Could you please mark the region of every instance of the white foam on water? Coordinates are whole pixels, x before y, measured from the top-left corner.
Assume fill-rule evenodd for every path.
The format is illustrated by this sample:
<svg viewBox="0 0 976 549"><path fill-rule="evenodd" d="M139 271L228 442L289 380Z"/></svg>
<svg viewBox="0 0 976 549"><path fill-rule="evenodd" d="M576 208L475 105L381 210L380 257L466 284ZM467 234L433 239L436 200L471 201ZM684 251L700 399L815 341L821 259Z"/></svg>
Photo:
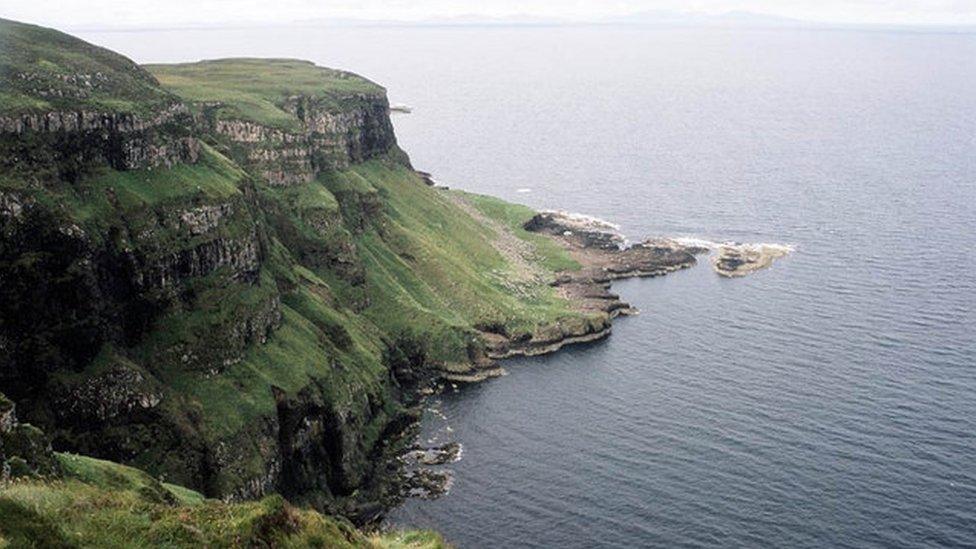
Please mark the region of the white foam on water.
<svg viewBox="0 0 976 549"><path fill-rule="evenodd" d="M449 494L454 484L455 477L453 471L449 470L445 470L447 478L443 487L443 491L438 497L444 496Z"/></svg>
<svg viewBox="0 0 976 549"><path fill-rule="evenodd" d="M520 188L515 191L517 193L528 193L532 192L532 189L528 188Z"/></svg>
<svg viewBox="0 0 976 549"><path fill-rule="evenodd" d="M785 254L793 253L796 249L796 246L791 244L769 243L758 243L749 245L755 247L764 248L775 251L779 251Z"/></svg>
<svg viewBox="0 0 976 549"><path fill-rule="evenodd" d="M761 242L759 243L741 243L733 241L719 242L707 239L696 237L676 237L671 240L681 245L688 246L702 247L711 250L717 250L721 248L736 248L746 251L763 251L785 255L793 252L797 249L794 244L772 243Z"/></svg>
<svg viewBox="0 0 976 549"><path fill-rule="evenodd" d="M749 243L745 244L733 243L728 244L723 244L720 248L728 249L740 252L752 252L777 257L783 257L795 251L795 247L789 244L771 243Z"/></svg>
<svg viewBox="0 0 976 549"><path fill-rule="evenodd" d="M570 212L563 210L541 210L540 213L555 215L574 223L592 230L599 230L605 232L610 232L619 233L622 228L618 225L591 215Z"/></svg>
<svg viewBox="0 0 976 549"><path fill-rule="evenodd" d="M714 241L695 237L677 237L672 239L675 242L683 246L707 248L713 250L718 248L722 244Z"/></svg>

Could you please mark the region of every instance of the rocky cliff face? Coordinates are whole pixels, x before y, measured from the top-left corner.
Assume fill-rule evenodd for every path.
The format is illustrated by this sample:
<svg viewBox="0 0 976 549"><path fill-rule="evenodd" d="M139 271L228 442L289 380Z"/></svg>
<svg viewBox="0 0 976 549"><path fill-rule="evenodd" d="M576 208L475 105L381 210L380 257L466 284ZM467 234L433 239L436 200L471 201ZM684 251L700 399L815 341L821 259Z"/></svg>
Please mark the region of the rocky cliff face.
<svg viewBox="0 0 976 549"><path fill-rule="evenodd" d="M259 222L255 204L244 198L142 212L138 221L120 213L101 236L27 192L7 191L0 193L0 278L0 385L22 404L25 415L51 431L58 448L125 462L138 463L218 497L249 498L280 491L294 497L317 492L324 505L347 497L370 480L372 441L362 436L370 424L382 425L396 393L372 390L341 403L330 393L355 391L355 385L338 388L313 379L300 390L284 391L267 384L257 396L275 401L275 408L222 440L209 437L201 425L209 421L185 401L171 380L220 384L255 348L265 346L282 324L289 282L268 281L270 227ZM328 327L342 343L342 327ZM286 370L291 366L285 361L272 367ZM324 373L342 365L325 363ZM236 303L240 303L222 313L226 302ZM340 277L349 274L341 267L335 271ZM355 257L355 247L345 252Z"/></svg>
<svg viewBox="0 0 976 549"><path fill-rule="evenodd" d="M211 114L209 124L212 132L225 139L236 153L234 157L271 186L286 186L309 182L319 174L344 168L350 165L389 153L396 143L388 112L389 105L385 95L359 93L343 98L340 108L332 101L326 103L307 96L293 96L281 105L281 109L296 117L300 123L298 129L286 130L262 125L251 121L215 119Z"/></svg>
<svg viewBox="0 0 976 549"><path fill-rule="evenodd" d="M15 27L19 47L28 53L58 41L104 69L106 56L118 70L49 74L42 69L0 71L0 91L12 89L33 106L16 113L0 107L0 310L0 386L18 405L21 415L50 432L56 448L131 463L222 498L250 498L277 491L346 513L372 498L381 440L402 414L398 386L381 361L382 339L373 331L342 326L346 308L363 302L340 303L323 279L356 287L365 284L365 270L353 237L381 209L377 196L352 192L334 205L305 207L283 192L366 160L399 156L383 92L348 92L328 99L296 93L277 105L299 122L286 130L255 122L214 117L208 106L181 100L159 89L152 76L117 56L56 33L31 42L34 34ZM28 427L19 427L5 403L0 408L4 444L0 456L7 476L11 446L28 440ZM130 102L104 109L99 98L122 98ZM0 33L11 33L9 22L0 21ZM138 98L123 95L136 85Z"/></svg>
<svg viewBox="0 0 976 549"><path fill-rule="evenodd" d="M239 216L238 223L245 226L237 235L219 231L221 217L234 207L230 202L201 208L212 213L199 221L190 210L168 214L162 211L136 222L121 215L103 235L77 225L63 210L50 208L26 191L0 191L0 233L4 237L0 247L0 271L7 282L2 288L4 317L1 332L9 343L1 364L12 364L0 370L0 380L9 371L19 378L25 368L35 373L84 364L105 341L124 345L138 340L167 305L182 299L186 281L222 271L232 280L254 282L260 267L260 243L255 227L245 228L250 216ZM164 237L180 239L176 242L165 242ZM61 350L52 357L51 349Z"/></svg>
<svg viewBox="0 0 976 549"><path fill-rule="evenodd" d="M0 91L4 100L0 105L0 171L39 181L75 181L91 166L106 164L116 169L148 168L195 161L200 147L193 137L191 116L185 104L178 98L162 89L152 75L125 57L52 30L0 19L0 42L4 45L0 63Z"/></svg>
<svg viewBox="0 0 976 549"><path fill-rule="evenodd" d="M193 134L193 119L184 103L176 102L149 116L132 114L81 110L67 111L30 112L12 116L0 116L0 169L47 181L75 181L91 166L106 164L119 170L173 166L178 163L196 163L200 153L200 144Z"/></svg>

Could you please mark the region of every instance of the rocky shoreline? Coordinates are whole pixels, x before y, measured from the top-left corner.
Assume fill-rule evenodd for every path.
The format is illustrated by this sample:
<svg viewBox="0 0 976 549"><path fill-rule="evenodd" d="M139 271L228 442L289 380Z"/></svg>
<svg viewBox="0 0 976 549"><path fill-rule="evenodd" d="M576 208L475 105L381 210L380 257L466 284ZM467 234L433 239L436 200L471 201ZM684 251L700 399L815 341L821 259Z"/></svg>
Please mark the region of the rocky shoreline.
<svg viewBox="0 0 976 549"><path fill-rule="evenodd" d="M594 217L555 211L541 211L524 225L525 230L547 236L560 244L581 267L577 270L559 272L550 284L582 314L580 318L565 319L521 337L510 337L505 334L484 330L478 333L485 344L485 355L474 358L470 364L452 364L439 367L437 382L427 390L426 396L443 391L447 384L477 383L507 374L498 361L519 356L537 356L556 352L567 346L600 340L610 336L613 319L640 312L610 290L613 280L662 276L695 266L699 255L712 253L711 264L716 273L727 278L742 277L768 267L776 260L789 254L793 250L789 246L774 244L715 243L688 239L652 238L629 245L617 226ZM435 499L448 492L454 479L450 470L428 468L458 461L461 456L461 446L457 442L426 448L416 442L398 457L406 470L402 472L400 498Z"/></svg>
<svg viewBox="0 0 976 549"><path fill-rule="evenodd" d="M667 239L649 239L629 246L616 226L596 218L563 212L545 211L537 214L524 225L526 230L548 236L567 250L572 258L582 266L579 270L561 272L549 283L582 315L577 318L562 319L554 324L539 328L533 333L519 337L483 330L480 335L486 346L486 356L464 371L446 371L442 378L454 382L477 382L504 374L504 370L494 361L520 356L537 356L555 352L568 345L597 341L610 335L612 320L618 316L636 314L637 310L610 290L612 281L626 278L662 276L697 264L696 255L708 252L707 248Z"/></svg>
<svg viewBox="0 0 976 549"><path fill-rule="evenodd" d="M564 247L581 266L580 270L560 272L550 284L582 314L535 330L532 334L515 337L483 329L479 334L485 345L485 353L466 364L450 364L438 366L438 379L420 391L421 401L456 384L476 383L504 375L505 371L498 361L519 356L537 356L555 352L567 346L601 340L610 335L613 321L617 316L636 314L637 310L610 291L611 281L625 278L662 276L697 264L696 255L707 252L708 248L682 244L668 239L651 239L629 246L614 226L596 219L557 212L540 212L524 226L529 231L547 235ZM461 459L461 444L454 442L425 448L418 440L415 426L404 433L404 438L412 437L414 442L399 455L400 500L408 498L435 499L448 492L453 482L453 473L442 466ZM437 415L436 407L430 410Z"/></svg>
<svg viewBox="0 0 976 549"><path fill-rule="evenodd" d="M791 253L794 249L789 245L767 244L716 243L691 239L665 238L648 238L636 244L628 244L616 225L590 216L550 210L539 212L523 226L526 230L548 236L567 250L572 258L582 266L579 270L559 272L551 285L580 312L591 316L591 321L569 320L539 329L529 338L513 339L501 334L485 332L481 334L487 345L487 359L497 360L520 356L536 356L557 351L567 345L595 341L610 335L612 320L618 316L636 314L637 310L610 291L612 280L661 276L697 265L696 256L712 253L711 263L716 273L727 278L742 277L771 266L774 261ZM448 378L456 381L481 381L499 374L488 364L476 368L476 373Z"/></svg>

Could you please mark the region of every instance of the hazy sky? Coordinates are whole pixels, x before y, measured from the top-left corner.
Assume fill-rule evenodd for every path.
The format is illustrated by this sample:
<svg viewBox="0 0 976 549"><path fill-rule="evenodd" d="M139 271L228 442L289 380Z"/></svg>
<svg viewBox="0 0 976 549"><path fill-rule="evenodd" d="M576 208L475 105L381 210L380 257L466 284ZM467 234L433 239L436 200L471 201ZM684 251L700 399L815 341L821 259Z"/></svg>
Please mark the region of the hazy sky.
<svg viewBox="0 0 976 549"><path fill-rule="evenodd" d="M471 16L500 17L519 16L591 20L653 10L672 10L711 13L746 11L819 21L855 23L910 24L976 24L976 0L544 0L4 0L0 5L0 17L70 28L93 26L131 26L206 25L224 23L288 22L312 18L319 19L350 18L373 19L421 20L430 18Z"/></svg>

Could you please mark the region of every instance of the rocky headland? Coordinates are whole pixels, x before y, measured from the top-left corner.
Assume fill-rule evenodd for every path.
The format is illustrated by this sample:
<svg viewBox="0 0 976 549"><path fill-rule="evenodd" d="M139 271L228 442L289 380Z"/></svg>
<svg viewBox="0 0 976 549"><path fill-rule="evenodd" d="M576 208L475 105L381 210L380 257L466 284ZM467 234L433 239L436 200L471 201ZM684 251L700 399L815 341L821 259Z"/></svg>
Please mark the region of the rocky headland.
<svg viewBox="0 0 976 549"><path fill-rule="evenodd" d="M696 264L695 254L704 250L667 240L649 240L628 246L616 226L596 218L562 212L545 211L536 214L523 225L526 230L548 236L565 248L580 267L575 270L559 271L549 283L584 316L579 320L542 327L529 337L513 339L500 334L486 333L489 358L499 359L517 356L532 356L553 352L568 344L588 342L606 337L610 332L612 319L620 315L632 314L637 311L610 290L611 282L616 279L661 276Z"/></svg>

